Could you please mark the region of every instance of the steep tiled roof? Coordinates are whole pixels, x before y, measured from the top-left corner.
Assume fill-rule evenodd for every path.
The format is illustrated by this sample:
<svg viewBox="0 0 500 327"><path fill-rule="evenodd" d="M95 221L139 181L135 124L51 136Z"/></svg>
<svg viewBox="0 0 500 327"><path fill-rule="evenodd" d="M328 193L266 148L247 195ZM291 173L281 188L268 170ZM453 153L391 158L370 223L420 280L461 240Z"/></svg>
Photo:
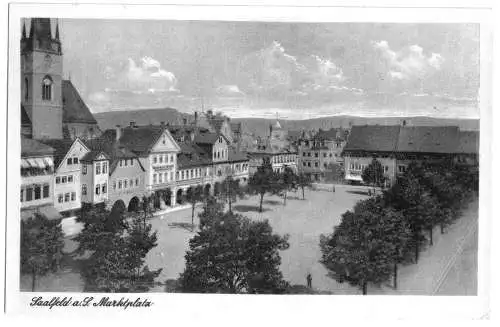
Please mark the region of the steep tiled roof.
<svg viewBox="0 0 500 327"><path fill-rule="evenodd" d="M329 140L345 140L346 135L344 130L340 128L332 128L329 130L320 130L315 136L315 138Z"/></svg>
<svg viewBox="0 0 500 327"><path fill-rule="evenodd" d="M54 167L57 168L66 155L70 149L74 142L74 140L68 139L43 139L39 141L51 147L55 150L54 153Z"/></svg>
<svg viewBox="0 0 500 327"><path fill-rule="evenodd" d="M110 174L112 174L116 167L120 159L137 159L137 155L128 149L120 142L116 142L116 130L107 130L98 138L85 141L85 143L91 150L99 152L102 151L109 157L110 161ZM144 167L142 165L139 160L137 160L142 170L145 171Z"/></svg>
<svg viewBox="0 0 500 327"><path fill-rule="evenodd" d="M120 139L120 143L127 148L138 155L145 155L154 145L160 136L163 134L165 127L161 126L153 125L148 126L144 126L130 127L123 128L122 135Z"/></svg>
<svg viewBox="0 0 500 327"><path fill-rule="evenodd" d="M457 153L474 154L478 154L479 152L479 132L473 131L461 131L459 134L459 144L457 149Z"/></svg>
<svg viewBox="0 0 500 327"><path fill-rule="evenodd" d="M70 80L63 80L62 83L63 112L63 123L79 123L98 124L89 109L80 96L78 92Z"/></svg>
<svg viewBox="0 0 500 327"><path fill-rule="evenodd" d="M248 161L248 158L246 154L242 152L237 151L233 149L232 149L228 151L228 161L233 162Z"/></svg>
<svg viewBox="0 0 500 327"><path fill-rule="evenodd" d="M213 144L218 140L219 136L222 136L222 134L216 133L202 133L195 136L194 142L198 144Z"/></svg>
<svg viewBox="0 0 500 327"><path fill-rule="evenodd" d="M81 160L82 161L93 161L97 159L101 154L103 154L107 157L105 153L102 151L96 150L92 150L86 154Z"/></svg>
<svg viewBox="0 0 500 327"><path fill-rule="evenodd" d="M55 150L51 147L40 142L32 139L24 138L26 137L21 137L21 156L24 157L39 156L50 155L50 156L54 154Z"/></svg>
<svg viewBox="0 0 500 327"><path fill-rule="evenodd" d="M191 142L180 142L179 145L181 149L177 156L177 164L179 169L183 169L191 167L197 167L209 164L211 163L211 155L208 153L201 147Z"/></svg>
<svg viewBox="0 0 500 327"><path fill-rule="evenodd" d="M457 149L459 138L459 128L455 126L407 126L400 128L397 150L399 152L424 153L454 153Z"/></svg>
<svg viewBox="0 0 500 327"><path fill-rule="evenodd" d="M365 125L361 126L356 125L352 127L349 138L344 148L344 151L371 151L392 152L396 150L398 141L400 126Z"/></svg>

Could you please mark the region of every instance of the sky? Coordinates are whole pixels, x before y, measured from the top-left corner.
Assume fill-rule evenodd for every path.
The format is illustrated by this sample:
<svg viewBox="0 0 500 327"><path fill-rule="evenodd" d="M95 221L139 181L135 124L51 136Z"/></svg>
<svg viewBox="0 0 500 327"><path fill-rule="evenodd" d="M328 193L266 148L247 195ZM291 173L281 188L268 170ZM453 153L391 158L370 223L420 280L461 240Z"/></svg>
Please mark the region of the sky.
<svg viewBox="0 0 500 327"><path fill-rule="evenodd" d="M62 19L61 27L65 77L71 79L93 112L160 107L172 107L184 112L192 112L201 108L221 111L232 117L275 117L277 112L282 119L302 119L343 114L366 116L405 116L426 115L438 117L478 118L479 58L479 24L392 24L358 23L279 23L255 22L116 20L88 20Z"/></svg>

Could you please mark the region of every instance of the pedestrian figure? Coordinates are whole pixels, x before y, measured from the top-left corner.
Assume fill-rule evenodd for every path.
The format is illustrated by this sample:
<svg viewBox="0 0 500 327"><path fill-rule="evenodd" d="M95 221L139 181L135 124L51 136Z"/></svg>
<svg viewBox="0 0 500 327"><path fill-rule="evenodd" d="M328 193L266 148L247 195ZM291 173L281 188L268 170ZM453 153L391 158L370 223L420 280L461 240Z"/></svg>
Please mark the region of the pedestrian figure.
<svg viewBox="0 0 500 327"><path fill-rule="evenodd" d="M306 278L307 280L307 286L308 288L312 288L312 277L310 273L309 272Z"/></svg>

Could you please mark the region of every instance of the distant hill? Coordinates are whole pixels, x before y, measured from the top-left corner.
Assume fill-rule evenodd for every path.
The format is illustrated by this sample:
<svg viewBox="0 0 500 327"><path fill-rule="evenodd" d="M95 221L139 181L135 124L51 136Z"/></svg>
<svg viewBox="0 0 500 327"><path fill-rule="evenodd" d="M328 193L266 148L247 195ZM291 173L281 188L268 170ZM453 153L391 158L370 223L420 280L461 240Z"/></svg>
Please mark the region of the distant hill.
<svg viewBox="0 0 500 327"><path fill-rule="evenodd" d="M401 124L404 119L408 125L419 126L457 126L462 130L479 130L479 119L462 119L436 118L423 116L419 117L368 117L346 116L333 116L306 120L280 120L280 124L284 129L293 130L328 129L334 127L349 127L349 125L373 125L377 124L382 125L390 125ZM183 118L187 118L189 122L193 120L193 115L180 112L172 108L166 108L164 109L147 109L123 111L115 111L95 113L94 116L102 130L113 128L117 125L126 126L133 121L138 125L160 124L160 122L175 124L182 124ZM275 119L255 118L237 118L230 120L233 122L242 122L242 133L264 136L269 134L269 125L275 123Z"/></svg>
<svg viewBox="0 0 500 327"><path fill-rule="evenodd" d="M127 126L133 121L138 125L160 124L162 122L173 124L181 124L183 118L191 119L192 115L182 113L172 108L166 108L164 109L145 109L121 111L114 111L95 113L94 116L98 123L99 127L103 130L115 128L116 125Z"/></svg>
<svg viewBox="0 0 500 327"><path fill-rule="evenodd" d="M401 124L406 119L407 125L420 126L457 126L462 130L479 130L480 124L478 119L456 119L425 117L367 117L345 116L333 116L306 120L280 120L280 124L284 129L293 130L329 129L333 127L349 127L349 125L377 125L394 125ZM260 136L269 134L269 125L275 123L275 119L255 118L238 118L231 121L242 122L242 129L244 133L253 133Z"/></svg>

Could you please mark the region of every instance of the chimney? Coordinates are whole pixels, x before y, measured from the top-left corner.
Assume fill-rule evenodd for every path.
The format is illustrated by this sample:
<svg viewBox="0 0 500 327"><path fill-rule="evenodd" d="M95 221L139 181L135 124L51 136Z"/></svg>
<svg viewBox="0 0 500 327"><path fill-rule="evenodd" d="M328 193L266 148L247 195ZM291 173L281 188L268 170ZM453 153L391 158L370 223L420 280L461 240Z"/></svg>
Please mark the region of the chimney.
<svg viewBox="0 0 500 327"><path fill-rule="evenodd" d="M116 136L116 141L119 141L121 137L121 127L120 125L116 125L116 130L115 128L116 134L115 132Z"/></svg>
<svg viewBox="0 0 500 327"><path fill-rule="evenodd" d="M135 125L135 121L130 121L129 125L131 126L129 127L134 127Z"/></svg>

